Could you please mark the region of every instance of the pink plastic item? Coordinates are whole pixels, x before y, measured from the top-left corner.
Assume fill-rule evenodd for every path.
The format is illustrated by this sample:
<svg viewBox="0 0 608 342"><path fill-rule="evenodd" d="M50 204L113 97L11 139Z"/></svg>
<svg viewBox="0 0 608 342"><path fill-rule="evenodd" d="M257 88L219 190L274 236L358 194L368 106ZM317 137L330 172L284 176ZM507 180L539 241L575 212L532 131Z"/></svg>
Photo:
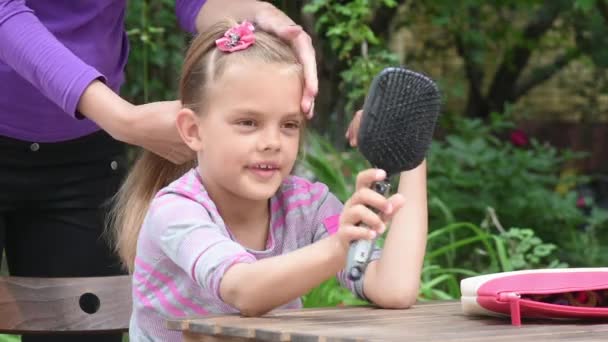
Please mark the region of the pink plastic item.
<svg viewBox="0 0 608 342"><path fill-rule="evenodd" d="M463 312L467 315L511 316L512 325L520 326L522 318L593 319L608 319L608 268L572 268L570 269L543 269L497 273L467 278L461 281L461 301Z"/></svg>

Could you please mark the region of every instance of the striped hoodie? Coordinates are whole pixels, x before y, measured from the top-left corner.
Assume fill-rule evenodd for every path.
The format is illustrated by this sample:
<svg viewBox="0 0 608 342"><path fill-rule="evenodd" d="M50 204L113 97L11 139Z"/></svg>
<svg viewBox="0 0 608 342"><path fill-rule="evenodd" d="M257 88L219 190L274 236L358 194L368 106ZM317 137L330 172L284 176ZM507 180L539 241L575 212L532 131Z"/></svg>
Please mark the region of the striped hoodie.
<svg viewBox="0 0 608 342"><path fill-rule="evenodd" d="M155 197L145 218L138 240L132 287L133 301L133 312L130 324L130 341L181 341L181 332L165 329L167 319L195 317L221 313L238 313L237 309L224 302L219 295L220 282L227 269L236 263L251 263L261 259L281 255L313 243L334 233L338 228L338 221L343 205L322 183L313 183L295 176L288 177L270 200L270 219L268 239L265 250L252 250L239 244L226 226L216 207L203 186L199 173L194 169L160 191ZM342 270L338 275L339 282L363 299L362 280L351 282ZM298 308L302 306L302 299L298 298L276 309ZM380 251L376 250L371 258L378 259Z"/></svg>

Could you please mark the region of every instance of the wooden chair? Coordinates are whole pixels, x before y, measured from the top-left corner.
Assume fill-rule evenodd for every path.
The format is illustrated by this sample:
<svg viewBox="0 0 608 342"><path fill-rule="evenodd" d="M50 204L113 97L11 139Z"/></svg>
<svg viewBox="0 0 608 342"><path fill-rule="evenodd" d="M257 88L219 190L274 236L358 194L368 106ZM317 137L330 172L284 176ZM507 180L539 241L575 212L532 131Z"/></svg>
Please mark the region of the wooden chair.
<svg viewBox="0 0 608 342"><path fill-rule="evenodd" d="M121 276L69 278L52 278L0 277L0 333L18 334L29 333L86 333L127 332L131 313L131 276Z"/></svg>

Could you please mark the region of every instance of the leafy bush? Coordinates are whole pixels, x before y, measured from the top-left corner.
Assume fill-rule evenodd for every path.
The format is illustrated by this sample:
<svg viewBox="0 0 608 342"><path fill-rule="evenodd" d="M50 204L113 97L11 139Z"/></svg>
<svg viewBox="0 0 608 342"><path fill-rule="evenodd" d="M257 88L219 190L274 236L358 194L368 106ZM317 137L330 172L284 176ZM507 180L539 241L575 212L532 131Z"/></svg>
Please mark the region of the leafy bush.
<svg viewBox="0 0 608 342"><path fill-rule="evenodd" d="M179 75L187 42L187 35L178 26L174 10L175 0L143 1L129 1L127 10L126 27L130 45L129 60L126 69L126 82L121 92L124 97L135 103L143 103L151 101L168 100L173 100L177 98L177 92Z"/></svg>
<svg viewBox="0 0 608 342"><path fill-rule="evenodd" d="M566 174L562 172L569 163L585 154L558 150L550 145L541 143L532 138L525 142L527 146L515 146L506 134L514 125L499 115L493 115L490 124L485 124L479 119L464 119L457 121L454 130L443 139L432 144L428 159L430 204L443 211L448 206L451 217L446 218L444 212L431 210L431 223L434 228L452 220L481 223L487 215L488 208L492 208L506 227L530 227L542 239L559 247L560 258L574 265L585 266L598 265L606 262L607 253L601 258L600 244L607 241L599 239L599 232L608 229L608 216L604 210L592 206L589 216L575 206L578 195L573 187L567 188L563 184L580 184L588 181L586 177ZM597 254L581 253L580 247L597 249ZM557 188L567 189L560 193Z"/></svg>

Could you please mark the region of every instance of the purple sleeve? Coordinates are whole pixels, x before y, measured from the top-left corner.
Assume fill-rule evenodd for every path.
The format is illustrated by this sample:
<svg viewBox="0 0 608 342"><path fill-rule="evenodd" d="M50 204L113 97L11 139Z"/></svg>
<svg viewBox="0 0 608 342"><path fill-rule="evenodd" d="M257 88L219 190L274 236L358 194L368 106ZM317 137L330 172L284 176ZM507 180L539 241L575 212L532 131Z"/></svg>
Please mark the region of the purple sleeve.
<svg viewBox="0 0 608 342"><path fill-rule="evenodd" d="M213 222L207 212L202 205L187 198L172 194L168 194L157 198L150 209L149 216L143 225L151 225L149 230L159 237L159 245L164 254L183 270L207 292L220 301L220 283L226 271L233 265L237 263L252 263L256 261L255 257L242 246L229 238L220 226Z"/></svg>
<svg viewBox="0 0 608 342"><path fill-rule="evenodd" d="M196 19L200 11L206 0L176 0L175 6L175 10L178 21L181 27L188 32L193 34L197 33L196 24Z"/></svg>
<svg viewBox="0 0 608 342"><path fill-rule="evenodd" d="M336 233L339 228L339 217L343 209L343 205L333 194L328 192L327 196L325 198L321 203L317 211L315 220L313 224L316 230L314 231L313 238L313 242L320 240ZM347 278L346 270L342 269L338 274L337 277L340 283L343 287L347 288L354 294L363 300L367 300L364 294L363 285L364 276L358 280L354 282ZM381 250L376 246L370 258L370 261L379 259L381 255Z"/></svg>
<svg viewBox="0 0 608 342"><path fill-rule="evenodd" d="M24 0L0 0L0 59L37 88L43 94L63 109L67 114L75 115L78 102L86 87L94 80L100 78L105 82L103 76L94 68L85 63L55 38L39 20L31 9L27 7Z"/></svg>

